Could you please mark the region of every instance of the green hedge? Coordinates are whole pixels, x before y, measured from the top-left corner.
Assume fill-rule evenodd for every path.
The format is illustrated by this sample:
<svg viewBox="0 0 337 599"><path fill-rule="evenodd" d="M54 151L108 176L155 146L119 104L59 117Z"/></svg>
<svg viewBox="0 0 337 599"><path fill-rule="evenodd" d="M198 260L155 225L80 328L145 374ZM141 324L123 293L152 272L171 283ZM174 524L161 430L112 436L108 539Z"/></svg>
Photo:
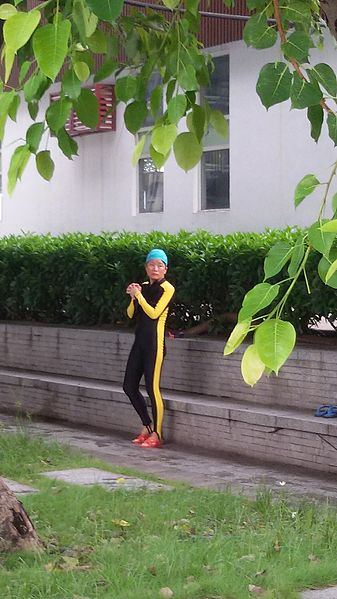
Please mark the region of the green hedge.
<svg viewBox="0 0 337 599"><path fill-rule="evenodd" d="M125 288L130 281L142 281L144 277L144 258L150 248L160 246L167 251L170 260L169 279L176 287L177 291L170 326L178 330L209 318L215 318L225 312L238 312L245 292L263 279L263 261L268 250L276 241L287 240L294 244L300 230L288 229L283 231L268 231L262 234L213 235L204 231L193 233L182 231L175 235L157 232L146 234L123 233L119 234L106 233L101 235L69 234L57 237L32 235L28 236L12 236L0 239L0 319L5 320L26 320L83 325L90 325L112 323L117 324L126 322L125 310L127 303ZM331 314L337 318L336 290L323 285L317 274L318 254L312 253L308 265L308 277L311 283L311 292L309 296L303 279L299 282L288 306L286 316L301 331L301 324L314 315L325 316Z"/></svg>

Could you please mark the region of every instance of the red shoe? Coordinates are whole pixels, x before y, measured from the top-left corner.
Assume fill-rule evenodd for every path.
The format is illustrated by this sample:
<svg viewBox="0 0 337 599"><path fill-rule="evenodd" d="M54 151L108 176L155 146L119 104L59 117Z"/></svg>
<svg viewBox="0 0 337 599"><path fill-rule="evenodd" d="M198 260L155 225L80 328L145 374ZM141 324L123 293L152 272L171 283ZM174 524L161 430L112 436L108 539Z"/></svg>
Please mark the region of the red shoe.
<svg viewBox="0 0 337 599"><path fill-rule="evenodd" d="M142 434L141 432L134 440L133 438L132 442L133 444L140 445L144 443L149 437L149 434L147 433Z"/></svg>
<svg viewBox="0 0 337 599"><path fill-rule="evenodd" d="M141 447L146 448L160 448L163 444L162 440L159 439L155 437L151 437L149 436L141 445Z"/></svg>

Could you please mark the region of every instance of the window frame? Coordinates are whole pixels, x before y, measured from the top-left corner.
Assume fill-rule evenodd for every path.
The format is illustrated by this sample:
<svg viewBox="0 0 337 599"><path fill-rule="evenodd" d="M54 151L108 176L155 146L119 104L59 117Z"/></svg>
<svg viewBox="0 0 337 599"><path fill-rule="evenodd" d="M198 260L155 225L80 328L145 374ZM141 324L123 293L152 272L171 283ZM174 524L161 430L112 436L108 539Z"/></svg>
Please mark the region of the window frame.
<svg viewBox="0 0 337 599"><path fill-rule="evenodd" d="M222 143L209 145L203 147L203 157L205 152L228 150L229 180L229 207L213 208L202 208L203 198L203 175L202 171L203 167L203 162L201 158L198 168L198 186L197 203L194 212L206 213L221 212L227 212L231 210L230 191L231 188L230 183L230 131L226 142L224 139ZM212 59L220 58L224 56L228 56L228 84L229 103L230 101L230 54L228 50L220 49L212 52ZM230 102L229 105L229 113L224 115L230 125ZM200 100L202 100L202 94L200 94Z"/></svg>
<svg viewBox="0 0 337 599"><path fill-rule="evenodd" d="M165 199L164 192L164 166L159 169L155 169L159 172L163 174L162 189L162 210L158 211L140 211L140 161L149 157L152 161L149 151L143 151L137 164L136 173L136 206L135 214L136 216L145 215L163 214L165 205L164 200ZM143 127L137 132L136 138L137 144L143 135L148 135L152 125L147 126ZM164 88L162 103L162 112L164 112L164 106L165 86ZM150 96L147 101L149 104L150 100Z"/></svg>
<svg viewBox="0 0 337 599"><path fill-rule="evenodd" d="M157 172L162 173L162 210L150 211L146 210L142 211L140 209L140 200L141 202L140 193L140 165L142 160L148 158L152 160L149 152L145 152L147 153L142 153L137 165L137 172L136 199L137 197L136 204L136 215L157 214L164 214L164 166L160 169L156 169ZM138 132L137 137L137 141L139 140L142 134L146 134L149 129L143 129Z"/></svg>

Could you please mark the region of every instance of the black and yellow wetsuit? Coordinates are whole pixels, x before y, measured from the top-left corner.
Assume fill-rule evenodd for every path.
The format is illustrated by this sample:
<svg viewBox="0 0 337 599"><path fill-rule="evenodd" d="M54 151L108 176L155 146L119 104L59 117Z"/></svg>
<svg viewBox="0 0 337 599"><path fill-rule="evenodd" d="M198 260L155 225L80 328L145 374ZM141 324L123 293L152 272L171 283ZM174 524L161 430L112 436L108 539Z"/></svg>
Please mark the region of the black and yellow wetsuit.
<svg viewBox="0 0 337 599"><path fill-rule="evenodd" d="M135 299L130 302L127 311L129 318L137 317L138 321L135 334L135 339L127 363L123 388L140 417L144 426L150 427L152 422L147 409L144 397L139 390L140 378L144 375L146 389L151 401L153 418L153 429L161 440L162 435L162 427L164 407L160 389L160 380L162 365L165 353L165 327L169 306L175 291L174 287L164 278L151 284L147 282L142 284L142 290L135 293Z"/></svg>

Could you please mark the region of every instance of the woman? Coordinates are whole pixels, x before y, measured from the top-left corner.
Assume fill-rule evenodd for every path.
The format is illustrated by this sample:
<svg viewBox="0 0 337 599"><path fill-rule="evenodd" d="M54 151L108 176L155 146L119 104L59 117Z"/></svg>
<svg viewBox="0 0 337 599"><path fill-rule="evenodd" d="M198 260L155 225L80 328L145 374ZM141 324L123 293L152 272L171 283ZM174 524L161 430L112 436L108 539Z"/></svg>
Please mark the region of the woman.
<svg viewBox="0 0 337 599"><path fill-rule="evenodd" d="M162 427L164 411L164 405L160 389L160 381L162 365L165 353L165 326L167 318L169 305L176 289L165 279L168 267L168 259L166 253L161 249L151 249L146 258L145 269L149 280L141 285L137 283L130 283L125 292L130 295L130 303L127 310L128 318L138 318L134 342L127 363L123 388L141 419L143 426L138 436L132 442L145 448L159 448L162 444ZM151 401L152 411L152 419L148 412L145 400L139 389L139 385L142 375L144 375L146 389Z"/></svg>

